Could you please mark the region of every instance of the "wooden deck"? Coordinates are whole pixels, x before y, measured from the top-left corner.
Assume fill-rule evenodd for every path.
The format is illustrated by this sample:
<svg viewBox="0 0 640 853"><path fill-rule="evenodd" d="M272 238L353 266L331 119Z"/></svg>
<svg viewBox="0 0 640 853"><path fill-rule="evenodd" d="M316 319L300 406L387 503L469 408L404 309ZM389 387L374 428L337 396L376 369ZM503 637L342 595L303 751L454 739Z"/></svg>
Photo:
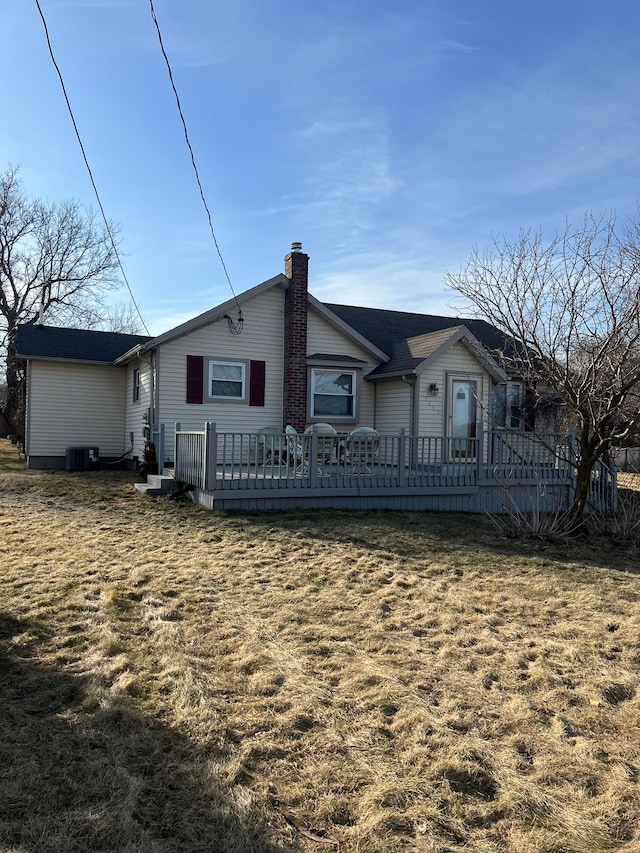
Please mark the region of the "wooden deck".
<svg viewBox="0 0 640 853"><path fill-rule="evenodd" d="M210 422L201 432L176 430L175 479L189 486L195 501L208 508L241 510L311 508L431 510L500 513L517 506L520 510L555 511L570 505L575 481L575 460L570 437L503 431L479 432L475 438L462 440L439 436L381 435L374 446L360 447L356 453L344 435L329 439L315 433L293 439L285 434L272 436L266 441L256 433L218 433ZM615 508L615 472L602 465L594 475L592 506L603 512Z"/></svg>

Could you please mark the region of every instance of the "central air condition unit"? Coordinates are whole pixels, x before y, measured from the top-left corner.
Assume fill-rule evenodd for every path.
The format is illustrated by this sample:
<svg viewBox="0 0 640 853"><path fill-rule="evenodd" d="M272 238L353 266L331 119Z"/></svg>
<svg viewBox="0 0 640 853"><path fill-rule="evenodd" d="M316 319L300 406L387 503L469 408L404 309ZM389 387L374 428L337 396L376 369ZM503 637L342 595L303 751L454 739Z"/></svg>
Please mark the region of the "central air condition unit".
<svg viewBox="0 0 640 853"><path fill-rule="evenodd" d="M65 469L67 472L84 471L89 471L92 467L92 463L97 463L99 459L99 447L81 446L83 447L70 447L66 448L66 460Z"/></svg>

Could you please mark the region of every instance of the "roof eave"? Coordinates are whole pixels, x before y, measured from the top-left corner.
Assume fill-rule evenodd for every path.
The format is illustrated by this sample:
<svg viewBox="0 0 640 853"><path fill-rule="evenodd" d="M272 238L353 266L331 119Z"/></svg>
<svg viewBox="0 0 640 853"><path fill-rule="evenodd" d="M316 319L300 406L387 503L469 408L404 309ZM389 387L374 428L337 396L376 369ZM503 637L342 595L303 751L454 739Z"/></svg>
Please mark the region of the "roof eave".
<svg viewBox="0 0 640 853"><path fill-rule="evenodd" d="M138 344L114 360L113 365L121 365L125 364L129 361L139 356L145 350L146 344Z"/></svg>
<svg viewBox="0 0 640 853"><path fill-rule="evenodd" d="M21 353L16 353L16 357L22 359L30 361L43 361L61 363L83 364L108 367L119 366L116 362L112 361L96 360L57 356L26 355Z"/></svg>
<svg viewBox="0 0 640 853"><path fill-rule="evenodd" d="M466 326L462 326L420 363L415 369L416 374L421 374L454 345L459 342L463 343L470 352L496 381L503 382L507 380L507 375L477 339Z"/></svg>
<svg viewBox="0 0 640 853"><path fill-rule="evenodd" d="M407 368L409 369L400 370L392 372L375 375L369 374L364 377L366 381L382 381L392 379L400 379L407 376L417 375L417 370L414 368Z"/></svg>

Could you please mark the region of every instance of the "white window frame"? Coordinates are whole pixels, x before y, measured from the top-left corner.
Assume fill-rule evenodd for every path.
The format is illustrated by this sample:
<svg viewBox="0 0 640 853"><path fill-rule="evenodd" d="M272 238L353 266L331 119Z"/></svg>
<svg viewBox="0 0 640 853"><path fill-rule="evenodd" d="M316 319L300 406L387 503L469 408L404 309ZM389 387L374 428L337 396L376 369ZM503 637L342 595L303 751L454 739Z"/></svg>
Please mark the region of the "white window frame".
<svg viewBox="0 0 640 853"><path fill-rule="evenodd" d="M328 366L326 367L312 367L310 371L310 377L309 412L311 421L317 421L324 420L330 422L357 422L358 384L359 371L355 369ZM352 410L351 414L345 415L340 415L328 413L317 413L315 410L315 386L316 374L330 374L349 375L351 378L351 395L335 395L341 397L350 396L352 403Z"/></svg>
<svg viewBox="0 0 640 853"><path fill-rule="evenodd" d="M141 399L141 373L140 368L133 368L132 381L132 403L140 403Z"/></svg>
<svg viewBox="0 0 640 853"><path fill-rule="evenodd" d="M208 358L207 383L207 399L212 400L230 402L246 402L247 396L247 364L243 361L234 361L222 359ZM240 385L241 396L218 394L212 394L212 384L214 380L236 382L239 380L220 380L220 378L214 376L214 369L216 365L232 366L239 367L241 372Z"/></svg>

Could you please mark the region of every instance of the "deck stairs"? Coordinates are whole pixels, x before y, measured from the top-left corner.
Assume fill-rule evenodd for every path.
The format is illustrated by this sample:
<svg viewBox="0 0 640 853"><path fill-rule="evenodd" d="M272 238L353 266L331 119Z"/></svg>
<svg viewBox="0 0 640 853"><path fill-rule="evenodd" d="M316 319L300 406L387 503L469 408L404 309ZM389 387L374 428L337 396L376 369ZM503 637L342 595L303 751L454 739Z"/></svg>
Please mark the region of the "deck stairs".
<svg viewBox="0 0 640 853"><path fill-rule="evenodd" d="M148 496L156 496L173 493L176 487L176 482L172 470L165 468L161 474L147 475L146 482L135 483L135 489L142 494Z"/></svg>

